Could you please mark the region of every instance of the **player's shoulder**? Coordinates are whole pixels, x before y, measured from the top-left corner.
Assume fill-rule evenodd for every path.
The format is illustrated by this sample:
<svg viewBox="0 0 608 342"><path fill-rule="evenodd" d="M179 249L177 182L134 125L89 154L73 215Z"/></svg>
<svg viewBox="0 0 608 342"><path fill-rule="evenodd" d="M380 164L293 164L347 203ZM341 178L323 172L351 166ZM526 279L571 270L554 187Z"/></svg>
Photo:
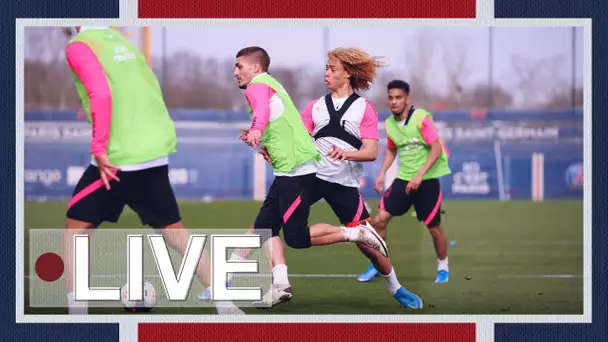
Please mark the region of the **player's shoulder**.
<svg viewBox="0 0 608 342"><path fill-rule="evenodd" d="M378 115L377 110L375 106L371 100L365 97L362 96L358 99L364 104L366 111L367 112L371 112L377 115Z"/></svg>
<svg viewBox="0 0 608 342"><path fill-rule="evenodd" d="M309 102L306 107L311 109L312 110L318 110L322 108L322 107L325 103L325 96L321 96L321 97L316 98Z"/></svg>
<svg viewBox="0 0 608 342"><path fill-rule="evenodd" d="M425 117L431 117L432 119L433 114L429 111L423 108L418 108L417 106L414 110L414 114L415 113L418 115Z"/></svg>

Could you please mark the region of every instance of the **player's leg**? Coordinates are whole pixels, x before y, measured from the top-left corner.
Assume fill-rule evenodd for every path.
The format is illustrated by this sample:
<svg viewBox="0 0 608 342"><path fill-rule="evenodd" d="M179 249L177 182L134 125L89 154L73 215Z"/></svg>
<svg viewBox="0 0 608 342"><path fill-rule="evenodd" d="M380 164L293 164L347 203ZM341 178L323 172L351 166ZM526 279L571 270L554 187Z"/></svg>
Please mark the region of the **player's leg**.
<svg viewBox="0 0 608 342"><path fill-rule="evenodd" d="M387 232L387 226L393 216L400 216L406 213L412 205L411 198L405 192L406 181L399 179L395 179L389 188L380 199L378 211L373 220L373 226L381 237L386 240ZM368 282L380 275L378 271L374 265L370 265L363 273L358 276L357 280L361 282Z"/></svg>
<svg viewBox="0 0 608 342"><path fill-rule="evenodd" d="M284 247L280 238L281 221L279 217L278 200L278 192L276 182L272 182L266 197L254 222L247 233L250 234L256 234L256 225L261 229L271 229L272 234L270 238L263 243L263 247L269 260L270 260L273 267L273 284L289 284L286 273L286 261ZM255 250L248 248L242 248L234 250L229 259L235 261L247 260ZM204 300L210 300L211 296L211 287L209 286L199 295L199 299ZM230 286L233 274L227 274L227 286Z"/></svg>
<svg viewBox="0 0 608 342"><path fill-rule="evenodd" d="M339 184L328 182L324 182L323 186L325 199L339 219L346 227L355 227L363 223L370 224L371 218L360 193L357 188L344 186ZM410 292L400 284L393 266L390 260L378 251L361 244L357 244L362 253L371 261L373 265L387 282L389 292L399 303L408 308L417 309L422 308L423 304L422 300L416 295Z"/></svg>
<svg viewBox="0 0 608 342"><path fill-rule="evenodd" d="M288 246L298 249L309 248L313 246L325 245L346 242L362 243L372 248L379 250L383 255L388 256L388 249L385 243L371 226L362 224L353 228L340 227L322 223L308 226L308 218L310 210L310 198L316 177L315 173L301 176L289 177L277 177L276 181L279 186L280 204L283 222L283 230L285 242Z"/></svg>
<svg viewBox="0 0 608 342"><path fill-rule="evenodd" d="M73 240L75 235L86 235L90 233L90 229L98 227L103 221L116 222L118 219L124 207L124 202L121 195L121 184L114 181L110 182L112 188L109 192L104 186L97 167L91 165L85 171L74 189L72 197L68 205L66 216L66 228L64 231L64 255L65 271L67 283L68 303L68 309L70 314L87 314L88 307L86 302L75 302L73 292L73 283L74 279L73 274Z"/></svg>
<svg viewBox="0 0 608 342"><path fill-rule="evenodd" d="M265 294L260 302L253 302L254 306L261 308L273 307L281 303L289 301L293 297L291 286L287 274L287 267L284 247L280 237L280 231L282 227L280 207L279 206L279 187L275 178L269 190L266 198L254 222L251 232L255 233L256 229L270 229L272 234L270 238L262 244L272 264L272 279L273 283L271 289ZM251 250L236 250L231 258L240 259L245 259L249 257Z"/></svg>
<svg viewBox="0 0 608 342"><path fill-rule="evenodd" d="M438 263L437 274L435 283L445 283L449 281L449 272L447 250L447 240L446 235L441 226L441 211L442 193L439 179L430 179L422 182L419 187L414 205L416 209L418 220L425 223L432 237L437 257Z"/></svg>
<svg viewBox="0 0 608 342"><path fill-rule="evenodd" d="M142 170L129 172L131 180L124 191L128 191L127 203L140 217L142 224L152 227L161 231L166 241L182 255L185 255L191 234L186 230L181 218L178 204L169 179L169 166L165 165ZM211 285L210 268L209 258L203 253L197 267L196 274L200 281L206 286ZM245 314L231 302L216 303L217 314Z"/></svg>

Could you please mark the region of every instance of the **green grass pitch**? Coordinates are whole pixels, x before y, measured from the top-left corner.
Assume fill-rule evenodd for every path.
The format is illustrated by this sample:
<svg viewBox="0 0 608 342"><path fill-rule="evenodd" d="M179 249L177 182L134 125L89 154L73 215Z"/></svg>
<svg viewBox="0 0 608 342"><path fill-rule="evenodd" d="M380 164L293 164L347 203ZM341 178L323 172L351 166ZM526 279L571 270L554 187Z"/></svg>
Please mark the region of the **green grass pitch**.
<svg viewBox="0 0 608 342"><path fill-rule="evenodd" d="M456 243L448 249L451 277L448 284L434 284L436 261L431 239L424 226L408 214L393 220L388 228L388 242L394 266L402 285L421 296L426 307L419 311L405 310L389 295L383 278L377 278L369 283L358 283L354 277L298 277L302 274L360 274L369 264L354 245L325 246L302 250L287 249L287 257L294 297L292 301L269 310L260 311L253 308L243 308L247 314L540 314L583 314L583 201L548 201L540 203L525 201L499 202L477 201L445 201L443 223L449 239ZM260 206L259 202L247 201L205 202L180 202L184 223L191 228L245 228L250 226ZM66 202L26 202L25 207L25 238L28 245L28 230L35 228L63 228ZM312 209L310 223L321 222L338 223L331 209L324 203L318 203ZM208 308L154 308L153 314L215 314L215 309ZM127 208L117 224L106 224L98 229L140 227L139 218ZM66 314L68 309L46 309L29 307L28 293L29 279L25 279L25 314ZM120 308L91 308L91 314L125 314ZM378 202L369 201L373 208ZM28 262L26 254L26 274Z"/></svg>

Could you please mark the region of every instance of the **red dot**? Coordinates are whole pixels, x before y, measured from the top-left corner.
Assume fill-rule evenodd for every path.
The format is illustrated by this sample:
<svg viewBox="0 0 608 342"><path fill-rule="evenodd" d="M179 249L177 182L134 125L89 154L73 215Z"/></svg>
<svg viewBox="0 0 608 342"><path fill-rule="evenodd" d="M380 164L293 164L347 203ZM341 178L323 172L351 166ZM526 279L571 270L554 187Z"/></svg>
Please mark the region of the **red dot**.
<svg viewBox="0 0 608 342"><path fill-rule="evenodd" d="M36 261L35 266L35 271L38 276L41 280L49 282L53 282L59 279L62 275L64 271L64 264L60 256L54 253L45 253L40 256Z"/></svg>

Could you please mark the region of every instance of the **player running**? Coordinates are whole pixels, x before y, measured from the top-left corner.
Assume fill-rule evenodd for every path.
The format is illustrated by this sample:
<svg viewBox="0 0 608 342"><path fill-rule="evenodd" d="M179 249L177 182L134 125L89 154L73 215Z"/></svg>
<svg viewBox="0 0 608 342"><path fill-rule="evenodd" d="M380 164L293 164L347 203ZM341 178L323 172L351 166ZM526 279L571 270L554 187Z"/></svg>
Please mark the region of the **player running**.
<svg viewBox="0 0 608 342"><path fill-rule="evenodd" d="M310 208L311 187L314 183L317 168L315 163L320 157L304 125L294 104L286 91L278 81L268 74L270 59L266 51L259 47L247 47L237 53L234 74L241 89L245 89L245 96L251 109L252 120L250 129L240 138L254 149L260 146L263 138L275 174L275 178L254 224L253 229L271 229L273 237L278 237L282 227L286 244L293 248L302 249L316 246L347 242L361 243L378 251L383 255L388 256L388 250L386 245L373 228L363 223L351 228L335 226L323 223L308 226L308 219Z"/></svg>
<svg viewBox="0 0 608 342"><path fill-rule="evenodd" d="M188 245L190 235L182 223L176 199L169 180L168 156L176 151L176 133L173 122L168 113L158 81L142 54L120 32L108 27L76 27L78 33L66 47L67 61L73 73L75 86L88 120L92 125L91 165L87 168L76 186L66 214L65 247L66 255L73 255L73 235L78 234L89 234L90 229L98 227L102 222L117 222L126 204L138 214L143 224L161 230L166 240L183 255ZM70 258L65 258L67 279L69 312L73 314L85 314L89 311L86 303L75 301L73 291L73 266ZM244 314L232 302L216 303L218 314ZM200 262L197 271L199 279L206 285L210 285L207 262Z"/></svg>
<svg viewBox="0 0 608 342"><path fill-rule="evenodd" d="M317 164L317 172L308 194L309 206L323 199L329 204L343 225L347 227L357 227L369 224L371 220L359 190L360 180L363 176L363 162L376 160L378 150L378 114L370 102L355 92L369 89L378 68L383 65L375 58L356 48L338 48L328 53L328 63L326 67L325 81L331 93L309 103L302 114L302 120L309 134L314 137L316 150L322 155ZM359 248L381 272L387 281L388 289L395 299L405 307L416 309L422 308L423 304L421 299L400 285L392 265L388 257L371 248L358 244ZM288 278L284 248L279 238L272 241L273 287L265 296L261 304L273 306L289 300L294 296ZM241 250L233 254L233 259L243 260L252 250ZM272 163L272 154L262 152L268 162Z"/></svg>
<svg viewBox="0 0 608 342"><path fill-rule="evenodd" d="M402 80L394 80L387 85L389 106L393 115L385 121L388 148L380 171L374 185L375 190L381 195L385 179L385 173L393 163L398 152L400 164L398 175L381 199L378 213L374 219L374 225L381 237L386 238L386 227L393 216L401 216L414 206L418 220L426 225L432 237L438 260L438 267L435 283L446 283L449 279L449 274L446 237L441 225L441 210L442 194L439 178L451 173L448 163L448 154L433 124L432 115L426 110L413 107L410 102L410 85ZM379 274L373 264L366 271L358 277L359 281L369 281Z"/></svg>

